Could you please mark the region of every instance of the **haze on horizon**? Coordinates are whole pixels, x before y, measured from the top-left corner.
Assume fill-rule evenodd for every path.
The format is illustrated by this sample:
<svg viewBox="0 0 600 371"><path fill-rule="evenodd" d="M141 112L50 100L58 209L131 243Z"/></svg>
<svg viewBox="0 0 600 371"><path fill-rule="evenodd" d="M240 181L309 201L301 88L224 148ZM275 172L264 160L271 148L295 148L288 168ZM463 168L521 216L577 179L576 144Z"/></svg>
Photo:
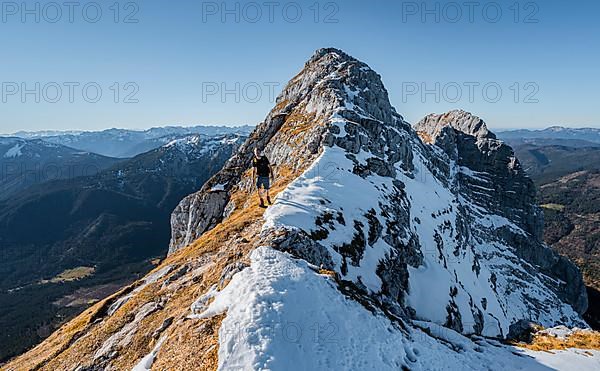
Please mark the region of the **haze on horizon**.
<svg viewBox="0 0 600 371"><path fill-rule="evenodd" d="M600 127L597 60L600 51L590 46L600 35L596 14L600 12L600 3L591 1L481 2L473 9L438 1L412 2L379 1L368 5L358 0L326 2L276 2L272 9L259 2L201 2L186 0L171 3L155 0L117 2L118 8L102 3L99 18L84 0L70 18L65 8L56 22L55 9L41 7L37 13L21 9L3 9L0 32L5 58L0 60L2 95L0 102L0 133L49 130L101 130L109 128L145 129L159 126L226 125L258 124L274 106L274 98L319 47L336 47L363 61L382 75L396 110L413 124L428 114L460 108L481 116L492 129L528 128L538 129L556 125L571 127ZM24 6L34 10L38 2L25 0Z"/></svg>
<svg viewBox="0 0 600 371"><path fill-rule="evenodd" d="M94 129L95 128L85 129L57 129L27 130L20 130L12 132L0 132L0 136L11 136L26 133L42 133L46 132L53 133L68 133L91 132L99 132L111 130L123 130L138 131L140 132L158 128L175 127L212 126L217 127L219 126L234 127L248 126L253 127L257 125L253 124L236 124L230 125L208 124L189 125L181 124L169 124L167 125L162 125L136 128L120 127L114 127ZM543 127L496 127L488 126L496 132L519 130L530 130L534 131L548 129L554 127L559 127L577 129L596 129L600 130L600 126L596 127L571 125L551 125Z"/></svg>

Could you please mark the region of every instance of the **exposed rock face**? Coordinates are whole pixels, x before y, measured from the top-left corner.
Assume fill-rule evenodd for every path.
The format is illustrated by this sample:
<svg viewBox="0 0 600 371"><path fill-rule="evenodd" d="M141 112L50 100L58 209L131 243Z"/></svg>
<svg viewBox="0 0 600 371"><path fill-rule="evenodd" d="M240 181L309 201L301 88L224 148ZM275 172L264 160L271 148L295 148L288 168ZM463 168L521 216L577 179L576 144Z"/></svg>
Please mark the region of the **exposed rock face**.
<svg viewBox="0 0 600 371"><path fill-rule="evenodd" d="M199 192L186 198L173 213L171 253L162 267L171 267L166 275L136 293L133 287L97 306L66 329L77 329L76 335L62 339L68 331L55 334L46 344L16 361L21 364L67 368L77 362L90 369L125 369L149 354L157 356L157 369L211 369L249 360L251 365L243 368L270 367L282 349L299 361L310 358L322 367L331 363L322 359L322 344L314 342L302 347L276 336L282 324L299 320L308 329L313 317L325 313L328 321L339 325L348 339L391 340L395 354L386 353L386 359L407 353L387 365L387 369L427 369L409 348L418 341L455 353L416 327L444 333L506 337L512 325L526 319L548 326L559 324L586 326L576 311L586 307L579 271L552 253L539 241L539 214L533 204L532 188L509 148L496 140L480 119L462 112L427 119L417 127L433 142L426 145L390 104L380 77L365 64L336 49L320 49L286 87L273 110L219 173L207 182ZM274 165L278 178L272 192L278 193L276 203L265 211L257 207L249 173L253 148L261 147ZM352 311L358 320L374 324L359 335L352 332L358 325L339 318ZM466 368L486 368L485 358L474 357ZM335 350L333 357L348 357L350 347ZM125 299L126 303L110 313L103 309ZM306 293L306 283L324 292ZM357 364L341 362L337 368L348 368ZM310 294L323 300L315 305Z"/></svg>
<svg viewBox="0 0 600 371"><path fill-rule="evenodd" d="M525 236L507 227L497 230L498 236L514 248L517 256L537 267L548 276L557 278L566 283L556 290L562 299L572 304L575 310L582 315L587 308L587 296L584 286L579 278L580 274L576 267L566 259L550 250L542 241L543 229L543 213L536 203L536 191L532 180L528 178L510 147L497 139L495 135L488 130L486 124L478 117L463 111L453 111L441 115L431 114L415 125L415 129L433 139L436 146L442 148L449 158L459 166L454 185L459 191L479 206L511 220L528 234Z"/></svg>
<svg viewBox="0 0 600 371"><path fill-rule="evenodd" d="M445 151L452 161L472 171L485 174L477 178L469 176L465 173L459 171L458 175L461 188L460 192L465 192L475 203L502 216L509 218L526 231L540 240L543 232L543 223L541 210L535 204L535 186L525 173L510 147L496 139L495 135L488 130L484 122L478 117L463 111L453 111L448 113L439 115L433 114L428 116L415 125L415 131L426 133L434 139L434 143Z"/></svg>
<svg viewBox="0 0 600 371"><path fill-rule="evenodd" d="M240 148L237 152L225 165L222 170L209 180L200 191L185 198L174 211L171 218L172 236L169 253L172 253L196 240L202 233L213 228L222 220L225 209L230 199L229 194L232 189L238 182L251 165L253 150L258 147L262 149L277 132L290 113L291 107L285 107L281 112L277 110L272 111L264 122L259 125L251 136ZM277 161L282 157L278 157L271 160ZM245 185L249 187L250 183Z"/></svg>

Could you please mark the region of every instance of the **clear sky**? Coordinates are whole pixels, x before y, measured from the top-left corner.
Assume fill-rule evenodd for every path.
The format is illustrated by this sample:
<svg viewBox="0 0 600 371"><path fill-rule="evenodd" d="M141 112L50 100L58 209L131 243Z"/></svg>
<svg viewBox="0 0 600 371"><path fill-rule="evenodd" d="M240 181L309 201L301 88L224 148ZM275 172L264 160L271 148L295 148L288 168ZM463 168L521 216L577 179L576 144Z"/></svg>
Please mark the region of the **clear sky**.
<svg viewBox="0 0 600 371"><path fill-rule="evenodd" d="M483 117L492 128L526 127L530 128L554 125L600 127L600 69L600 2L596 0L578 1L428 1L424 6L422 1L289 1L225 2L136 0L130 1L103 0L74 2L68 7L62 2L2 1L0 25L2 96L0 102L0 134L23 130L133 128L180 124L254 124L262 120L273 105L272 91L278 93L289 79L295 75L318 47L337 47L367 63L381 74L395 108L413 124L427 114L461 107Z"/></svg>

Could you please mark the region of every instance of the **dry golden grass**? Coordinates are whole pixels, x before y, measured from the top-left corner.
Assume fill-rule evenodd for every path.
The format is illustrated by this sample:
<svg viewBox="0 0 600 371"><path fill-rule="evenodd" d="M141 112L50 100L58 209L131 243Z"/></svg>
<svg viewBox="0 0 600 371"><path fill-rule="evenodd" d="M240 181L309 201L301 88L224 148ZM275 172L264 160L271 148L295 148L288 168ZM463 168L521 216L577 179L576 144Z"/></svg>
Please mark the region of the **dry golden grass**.
<svg viewBox="0 0 600 371"><path fill-rule="evenodd" d="M152 370L166 371L179 370L185 371L190 370L216 370L218 366L218 330L225 315L220 315L212 318L203 320L199 322L187 321L178 327L176 335L170 337L168 341L161 348L159 356L153 365ZM191 348L194 353L189 354Z"/></svg>
<svg viewBox="0 0 600 371"><path fill-rule="evenodd" d="M319 272L319 274L328 276L333 278L337 278L337 273L334 271L329 270L325 269L320 269Z"/></svg>
<svg viewBox="0 0 600 371"><path fill-rule="evenodd" d="M419 136L423 143L430 144L434 144L433 139L428 133L421 131L417 131L418 136Z"/></svg>
<svg viewBox="0 0 600 371"><path fill-rule="evenodd" d="M285 99L283 100L282 100L278 103L276 105L273 111L273 112L278 113L286 107L289 103L289 101Z"/></svg>
<svg viewBox="0 0 600 371"><path fill-rule="evenodd" d="M545 334L535 334L533 340L530 344L524 343L516 343L517 346L537 351L544 351L561 350L571 348L595 350L600 350L600 333L595 331L578 331L563 339L553 336Z"/></svg>
<svg viewBox="0 0 600 371"><path fill-rule="evenodd" d="M157 258L156 259L152 259L151 262L152 265L155 266L159 265L161 261L161 259Z"/></svg>
<svg viewBox="0 0 600 371"><path fill-rule="evenodd" d="M277 135L287 135L292 139L298 142L304 132L305 133L310 129L315 126L317 122L315 113L308 115L295 111L288 116L286 120L286 124L280 131Z"/></svg>
<svg viewBox="0 0 600 371"><path fill-rule="evenodd" d="M552 210L559 211L563 211L565 208L565 206L560 204L550 203L548 204L544 204L540 205L542 208Z"/></svg>

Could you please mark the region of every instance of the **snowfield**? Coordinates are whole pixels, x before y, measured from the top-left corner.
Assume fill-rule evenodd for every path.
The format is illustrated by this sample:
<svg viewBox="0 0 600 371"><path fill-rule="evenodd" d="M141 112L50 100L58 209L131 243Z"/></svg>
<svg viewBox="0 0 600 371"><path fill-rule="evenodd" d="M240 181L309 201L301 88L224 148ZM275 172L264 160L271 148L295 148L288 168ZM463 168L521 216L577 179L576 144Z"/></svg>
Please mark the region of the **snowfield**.
<svg viewBox="0 0 600 371"><path fill-rule="evenodd" d="M571 350L552 352L534 352L504 345L477 336L473 340L449 329L429 322L418 322L417 326L431 332L431 336L416 327L405 330L380 313L373 314L355 301L342 295L330 278L319 274L304 261L267 247L260 247L251 253L251 266L234 276L229 285L215 296L215 300L201 313L200 317L209 317L227 311L219 332L219 370L400 370L404 365L412 370L600 370L600 352L594 351Z"/></svg>
<svg viewBox="0 0 600 371"><path fill-rule="evenodd" d="M505 336L511 323L529 316L530 305L522 299L524 294L536 302L547 303L545 310L539 313L537 319L543 326L552 327L567 317L576 325L582 324L577 313L545 288L539 277L530 274L521 267L528 264L518 259L507 246L499 241L493 243L472 239L472 246L464 246L457 242L451 230L442 228L446 224L457 226L457 211L459 207L469 208L477 217L477 223L483 230L505 226L520 232L518 227L503 217L487 213L463 197L457 197L431 173L418 151L415 151L415 177L405 176L397 164L398 179L403 183L410 202L411 231L417 235L424 260L423 265L417 268L409 267L409 290L405 303L416 311L417 318L443 325L448 315L446 307L450 302L458 308L462 316L465 334L473 334L478 324L472 313L483 313L483 334L490 337ZM314 221L324 213L344 215L345 225L335 221L326 239L318 241L326 247L333 258L337 272L341 268L343 258L334 247L350 242L355 232L353 220L368 226L367 213L373 209L381 224L385 225L381 205L389 202L385 197L393 187L393 178L371 175L365 179L352 173L353 164L346 156L346 152L338 147L325 147L323 153L308 170L279 194L275 203L264 213L265 223L263 229L275 227L298 228L310 233L318 228ZM370 292L376 294L381 291L381 280L376 272L378 263L392 249L381 237L372 247L367 247L358 267L348 263L348 274L343 278L362 283ZM520 271L527 281L510 274L493 275L494 271L509 270ZM363 151L355 157L363 161L370 155ZM443 249L438 251L436 237L443 243ZM450 295L455 286L459 288L454 296ZM472 268L476 265L480 266L478 273Z"/></svg>

